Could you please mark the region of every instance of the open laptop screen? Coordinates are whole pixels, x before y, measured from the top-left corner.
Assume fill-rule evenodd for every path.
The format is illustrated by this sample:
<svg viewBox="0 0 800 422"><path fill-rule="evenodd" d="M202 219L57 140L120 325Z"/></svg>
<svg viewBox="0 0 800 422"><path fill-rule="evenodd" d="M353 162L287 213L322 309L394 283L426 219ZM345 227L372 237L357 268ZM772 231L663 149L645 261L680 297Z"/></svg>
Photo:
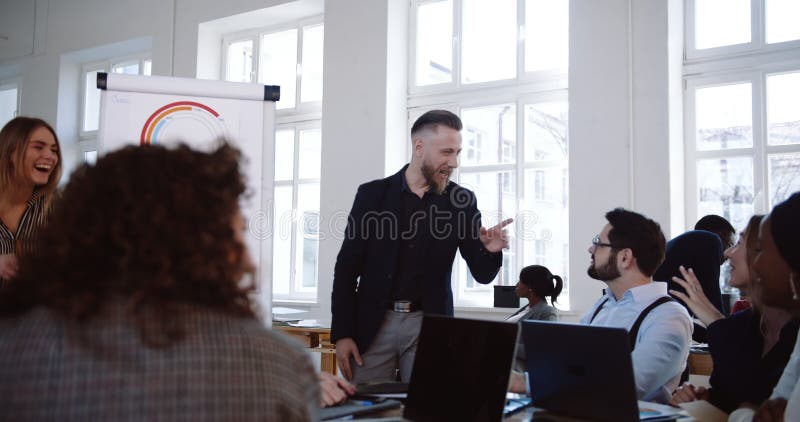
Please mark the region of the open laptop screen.
<svg viewBox="0 0 800 422"><path fill-rule="evenodd" d="M518 332L517 324L425 315L423 322L403 417L417 421L500 421L503 413L507 388Z"/></svg>
<svg viewBox="0 0 800 422"><path fill-rule="evenodd" d="M522 321L523 342L525 346L532 402L534 406L565 415L595 420L618 421L639 421L639 415L628 334L624 329L538 321Z"/></svg>

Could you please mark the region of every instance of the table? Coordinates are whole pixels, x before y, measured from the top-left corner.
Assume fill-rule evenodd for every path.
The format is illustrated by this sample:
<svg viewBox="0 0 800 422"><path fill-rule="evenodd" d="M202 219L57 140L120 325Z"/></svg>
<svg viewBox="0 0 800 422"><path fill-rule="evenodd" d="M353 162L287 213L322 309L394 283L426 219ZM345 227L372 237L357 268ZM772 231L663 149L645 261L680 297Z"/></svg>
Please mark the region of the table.
<svg viewBox="0 0 800 422"><path fill-rule="evenodd" d="M273 329L280 331L298 341L311 351L321 353L321 371L329 373L333 375L337 375L337 364L335 352L335 345L330 342L330 328L318 327L313 328L309 327L298 327L282 325L273 325Z"/></svg>

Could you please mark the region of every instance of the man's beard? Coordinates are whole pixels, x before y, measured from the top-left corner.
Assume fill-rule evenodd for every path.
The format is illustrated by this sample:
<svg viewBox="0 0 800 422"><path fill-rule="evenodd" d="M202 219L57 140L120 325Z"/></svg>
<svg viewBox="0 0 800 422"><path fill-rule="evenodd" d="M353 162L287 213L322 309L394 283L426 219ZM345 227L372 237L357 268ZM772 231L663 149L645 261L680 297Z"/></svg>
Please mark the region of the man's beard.
<svg viewBox="0 0 800 422"><path fill-rule="evenodd" d="M449 176L443 183L438 180L438 171L432 166L427 162L423 162L421 167L421 171L426 181L426 182L435 193L439 194L443 193L449 181Z"/></svg>
<svg viewBox="0 0 800 422"><path fill-rule="evenodd" d="M610 281L619 278L621 274L616 264L616 259L617 255L616 252L609 256L607 263L598 268L595 264L590 264L587 273L591 278L602 281Z"/></svg>

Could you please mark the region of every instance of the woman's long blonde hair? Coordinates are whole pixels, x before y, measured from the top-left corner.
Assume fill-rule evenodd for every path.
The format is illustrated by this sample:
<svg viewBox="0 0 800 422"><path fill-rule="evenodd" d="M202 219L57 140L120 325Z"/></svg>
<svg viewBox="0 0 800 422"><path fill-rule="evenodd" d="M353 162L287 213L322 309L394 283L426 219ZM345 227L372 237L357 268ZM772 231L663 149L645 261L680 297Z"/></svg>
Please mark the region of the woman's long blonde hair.
<svg viewBox="0 0 800 422"><path fill-rule="evenodd" d="M24 169L20 166L14 166L13 162L22 163L33 131L41 127L46 128L53 136L58 147L57 153L58 161L49 178L48 183L36 189L42 194L48 195L54 192L60 180L62 169L62 155L59 140L53 128L44 120L37 118L20 116L9 121L0 131L0 179L0 195L15 191L24 177Z"/></svg>

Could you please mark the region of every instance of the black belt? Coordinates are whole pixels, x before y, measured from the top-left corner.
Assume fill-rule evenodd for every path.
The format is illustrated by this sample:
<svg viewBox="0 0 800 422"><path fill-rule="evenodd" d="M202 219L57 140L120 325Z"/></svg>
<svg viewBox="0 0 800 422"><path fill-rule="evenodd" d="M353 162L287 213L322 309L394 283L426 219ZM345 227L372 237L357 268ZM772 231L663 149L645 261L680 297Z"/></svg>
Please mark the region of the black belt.
<svg viewBox="0 0 800 422"><path fill-rule="evenodd" d="M394 301L389 301L387 307L391 311L403 313L408 313L416 311L421 310L421 305L417 302L406 300L396 300Z"/></svg>

